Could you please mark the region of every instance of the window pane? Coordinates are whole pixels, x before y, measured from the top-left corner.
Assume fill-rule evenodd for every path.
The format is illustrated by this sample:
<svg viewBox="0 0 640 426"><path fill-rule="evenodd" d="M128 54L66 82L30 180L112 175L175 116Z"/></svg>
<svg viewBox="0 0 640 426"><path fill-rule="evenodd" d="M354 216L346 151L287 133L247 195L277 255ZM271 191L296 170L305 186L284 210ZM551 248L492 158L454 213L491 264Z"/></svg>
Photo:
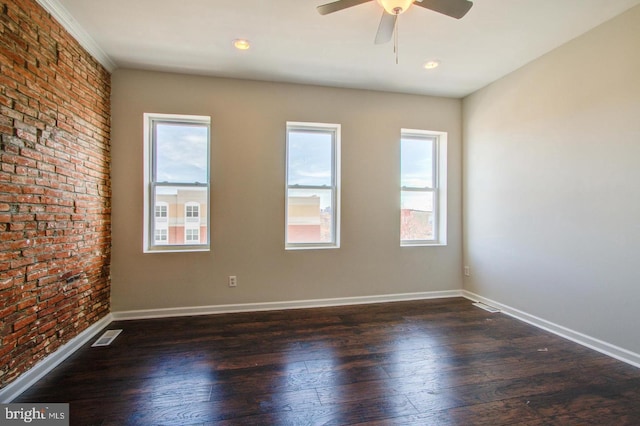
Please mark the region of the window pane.
<svg viewBox="0 0 640 426"><path fill-rule="evenodd" d="M287 243L330 243L334 241L333 234L333 198L331 189L318 189L314 190L306 189L291 189L288 191L287 208Z"/></svg>
<svg viewBox="0 0 640 426"><path fill-rule="evenodd" d="M289 130L288 135L288 185L332 186L332 146L333 132L323 132L299 130Z"/></svg>
<svg viewBox="0 0 640 426"><path fill-rule="evenodd" d="M401 186L413 188L433 188L434 184L433 175L433 158L434 148L433 150L434 140L431 138L403 138L401 142Z"/></svg>
<svg viewBox="0 0 640 426"><path fill-rule="evenodd" d="M182 183L207 183L207 160L208 126L184 123L158 122L155 126L156 137L155 144L155 170L157 182Z"/></svg>
<svg viewBox="0 0 640 426"><path fill-rule="evenodd" d="M401 241L434 240L434 232L433 228L434 222L434 192L410 191L401 191Z"/></svg>
<svg viewBox="0 0 640 426"><path fill-rule="evenodd" d="M161 230L165 230L166 237L162 239L160 243L165 245L196 244L206 244L207 228L207 214L205 210L207 205L207 188L201 188L170 186L155 186L155 206L166 206L167 215L163 216L155 216L153 226L156 244L160 242L157 237Z"/></svg>

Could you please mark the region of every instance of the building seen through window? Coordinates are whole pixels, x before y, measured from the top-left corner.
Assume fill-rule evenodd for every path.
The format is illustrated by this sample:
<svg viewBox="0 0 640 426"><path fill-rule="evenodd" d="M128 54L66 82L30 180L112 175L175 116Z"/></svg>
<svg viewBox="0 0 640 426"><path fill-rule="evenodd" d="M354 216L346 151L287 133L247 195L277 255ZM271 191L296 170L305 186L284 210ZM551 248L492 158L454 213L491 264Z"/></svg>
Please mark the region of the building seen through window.
<svg viewBox="0 0 640 426"><path fill-rule="evenodd" d="M145 147L145 229L144 252L185 250L189 251L209 250L209 238L209 137L210 117L147 113L145 117L145 136L147 143Z"/></svg>
<svg viewBox="0 0 640 426"><path fill-rule="evenodd" d="M302 248L334 248L339 246L339 132L340 126L333 124L301 123L287 123L287 142L286 235L285 240L287 249Z"/></svg>
<svg viewBox="0 0 640 426"><path fill-rule="evenodd" d="M197 244L206 243L207 226L206 215L201 206L206 206L206 191L194 189L176 188L169 188L156 195L156 214L154 226L155 230L156 244L174 245L178 244ZM165 211L164 215L158 215L158 210ZM159 235L158 231L162 231Z"/></svg>

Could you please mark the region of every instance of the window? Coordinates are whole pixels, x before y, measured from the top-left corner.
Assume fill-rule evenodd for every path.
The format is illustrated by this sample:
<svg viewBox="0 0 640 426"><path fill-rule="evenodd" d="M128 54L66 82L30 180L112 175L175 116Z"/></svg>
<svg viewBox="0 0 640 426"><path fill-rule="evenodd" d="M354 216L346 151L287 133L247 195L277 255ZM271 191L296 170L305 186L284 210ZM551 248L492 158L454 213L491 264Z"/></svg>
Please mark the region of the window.
<svg viewBox="0 0 640 426"><path fill-rule="evenodd" d="M197 203L191 202L185 205L186 211L186 217L189 218L198 219L199 217L199 204Z"/></svg>
<svg viewBox="0 0 640 426"><path fill-rule="evenodd" d="M196 229L186 229L185 232L185 239L186 241L191 243L195 243L199 242L199 229L195 228Z"/></svg>
<svg viewBox="0 0 640 426"><path fill-rule="evenodd" d="M446 245L446 156L447 148L446 133L403 129L401 133L401 212L400 219L401 245L409 246L414 245Z"/></svg>
<svg viewBox="0 0 640 426"><path fill-rule="evenodd" d="M155 216L154 227L155 243L159 245L168 243L168 204L165 202L158 202L155 206Z"/></svg>
<svg viewBox="0 0 640 426"><path fill-rule="evenodd" d="M195 243L199 243L199 235L201 226L199 213L200 207L199 203L191 201L186 203L185 204L185 241L191 244Z"/></svg>
<svg viewBox="0 0 640 426"><path fill-rule="evenodd" d="M145 185L144 252L169 251L195 251L208 250L210 229L207 223L207 213L209 209L209 165L210 117L144 113L145 153Z"/></svg>
<svg viewBox="0 0 640 426"><path fill-rule="evenodd" d="M339 248L339 215L340 125L334 124L300 123L288 122L287 126L286 157L286 226L285 245L287 249L322 248Z"/></svg>
<svg viewBox="0 0 640 426"><path fill-rule="evenodd" d="M155 216L157 221L164 219L166 220L168 212L168 204L166 203L161 202L155 205Z"/></svg>
<svg viewBox="0 0 640 426"><path fill-rule="evenodd" d="M155 240L156 244L166 244L168 240L168 229L157 229L156 227L155 232Z"/></svg>

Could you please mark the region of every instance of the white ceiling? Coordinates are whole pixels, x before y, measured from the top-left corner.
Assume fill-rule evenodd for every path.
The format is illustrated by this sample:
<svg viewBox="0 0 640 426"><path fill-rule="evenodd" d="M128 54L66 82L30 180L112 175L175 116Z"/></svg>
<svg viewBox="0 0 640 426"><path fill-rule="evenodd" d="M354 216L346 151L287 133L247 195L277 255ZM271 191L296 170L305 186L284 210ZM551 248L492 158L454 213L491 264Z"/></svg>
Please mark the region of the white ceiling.
<svg viewBox="0 0 640 426"><path fill-rule="evenodd" d="M375 46L373 42L382 11L376 0L323 17L316 12L316 6L332 0L171 0L37 0L58 18L108 68L132 68L271 81L279 81L455 97L464 97L607 20L638 4L640 0L475 0L472 10L459 21L419 7L413 7L399 17L399 64L394 63L393 42ZM248 38L252 44L251 50L242 52L234 49L231 42L237 38ZM441 66L428 72L421 67L428 59L439 59Z"/></svg>

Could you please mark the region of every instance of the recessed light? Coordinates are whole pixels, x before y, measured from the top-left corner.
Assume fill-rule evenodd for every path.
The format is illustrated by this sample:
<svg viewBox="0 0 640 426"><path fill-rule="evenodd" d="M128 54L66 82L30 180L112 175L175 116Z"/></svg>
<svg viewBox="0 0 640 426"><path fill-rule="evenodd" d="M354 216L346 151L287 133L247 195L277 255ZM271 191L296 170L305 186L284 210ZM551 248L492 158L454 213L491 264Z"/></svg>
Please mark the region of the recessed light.
<svg viewBox="0 0 640 426"><path fill-rule="evenodd" d="M440 64L440 61L436 60L429 60L422 66L426 69L429 70L437 68Z"/></svg>
<svg viewBox="0 0 640 426"><path fill-rule="evenodd" d="M235 39L233 43L234 47L239 50L248 50L250 47L250 43L248 40L244 39Z"/></svg>

